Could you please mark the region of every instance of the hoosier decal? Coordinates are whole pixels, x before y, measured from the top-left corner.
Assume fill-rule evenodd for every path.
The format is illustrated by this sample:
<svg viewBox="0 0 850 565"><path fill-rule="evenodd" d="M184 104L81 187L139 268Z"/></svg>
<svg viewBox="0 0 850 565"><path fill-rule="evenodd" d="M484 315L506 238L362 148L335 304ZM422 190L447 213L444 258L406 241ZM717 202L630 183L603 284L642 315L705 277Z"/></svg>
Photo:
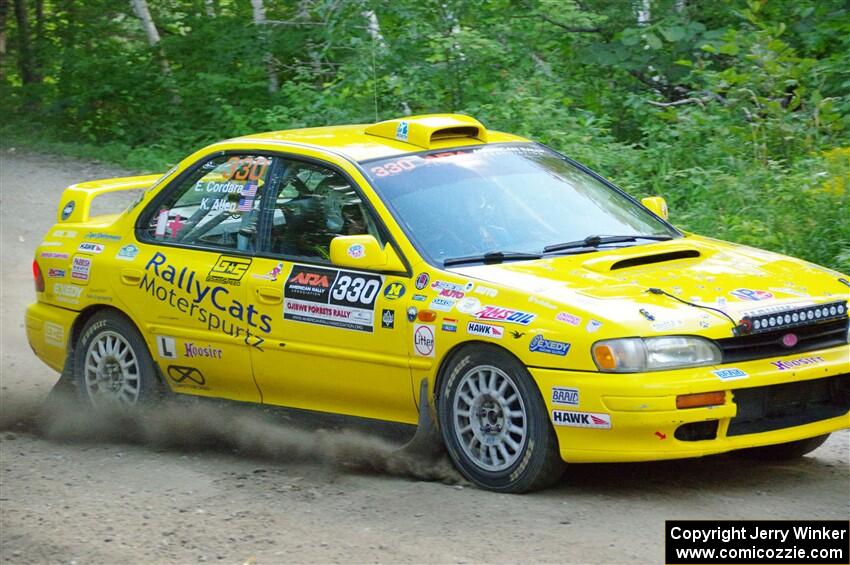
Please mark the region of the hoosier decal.
<svg viewBox="0 0 850 565"><path fill-rule="evenodd" d="M284 287L284 319L352 330L370 332L374 331L374 314L375 302L383 282L382 276L299 265L294 265Z"/></svg>

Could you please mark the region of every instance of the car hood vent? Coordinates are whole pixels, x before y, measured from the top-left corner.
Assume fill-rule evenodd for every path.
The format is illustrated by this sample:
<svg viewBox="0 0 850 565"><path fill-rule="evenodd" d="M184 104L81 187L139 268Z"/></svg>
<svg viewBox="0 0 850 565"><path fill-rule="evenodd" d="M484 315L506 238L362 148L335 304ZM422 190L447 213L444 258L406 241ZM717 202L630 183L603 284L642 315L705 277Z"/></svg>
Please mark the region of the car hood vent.
<svg viewBox="0 0 850 565"><path fill-rule="evenodd" d="M677 260L691 258L697 258L701 256L700 252L694 249L679 250L638 256L624 259L614 262L610 267L611 271L628 268Z"/></svg>

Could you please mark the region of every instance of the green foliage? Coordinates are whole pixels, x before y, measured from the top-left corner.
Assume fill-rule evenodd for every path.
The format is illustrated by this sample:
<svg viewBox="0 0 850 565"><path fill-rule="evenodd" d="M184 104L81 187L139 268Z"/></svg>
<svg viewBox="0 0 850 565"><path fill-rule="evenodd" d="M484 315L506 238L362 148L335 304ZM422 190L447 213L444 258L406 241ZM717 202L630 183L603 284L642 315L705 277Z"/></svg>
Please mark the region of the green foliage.
<svg viewBox="0 0 850 565"><path fill-rule="evenodd" d="M845 0L652 0L650 19L638 22L634 3L617 0L394 0L310 0L294 3L265 1L267 24L256 26L248 0L147 0L162 41L152 49L129 2L105 0L44 0L41 22L33 9L31 29L36 79L24 84L16 22L7 20L9 53L0 63L0 100L4 143L28 144L79 156L93 156L143 170L160 169L209 142L250 132L343 123L364 123L410 113L459 112L474 115L490 127L534 137L591 166L637 196L660 194L669 200L674 221L685 229L801 257L850 272L850 14ZM277 91L269 92L269 66L280 82Z"/></svg>

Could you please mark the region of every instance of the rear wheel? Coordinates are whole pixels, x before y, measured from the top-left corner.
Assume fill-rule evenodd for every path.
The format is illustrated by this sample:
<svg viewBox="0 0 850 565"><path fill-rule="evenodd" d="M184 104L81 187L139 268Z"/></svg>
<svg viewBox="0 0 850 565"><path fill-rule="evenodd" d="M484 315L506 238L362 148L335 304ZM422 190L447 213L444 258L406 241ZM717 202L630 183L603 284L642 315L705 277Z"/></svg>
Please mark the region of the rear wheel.
<svg viewBox="0 0 850 565"><path fill-rule="evenodd" d="M116 313L106 311L95 314L85 325L74 352L74 376L79 394L83 400L94 406L128 408L156 399L159 393L153 361L145 343L138 331L127 319Z"/></svg>
<svg viewBox="0 0 850 565"><path fill-rule="evenodd" d="M438 410L443 439L452 460L463 475L478 486L500 492L522 492L543 488L557 481L563 472L564 464L560 457L556 438L549 421L545 405L535 383L524 366L507 352L493 346L477 345L462 350L451 362L439 389Z"/></svg>
<svg viewBox="0 0 850 565"><path fill-rule="evenodd" d="M799 458L813 451L825 443L830 434L780 444L744 449L734 453L738 456L751 459L771 460L775 461L788 460Z"/></svg>

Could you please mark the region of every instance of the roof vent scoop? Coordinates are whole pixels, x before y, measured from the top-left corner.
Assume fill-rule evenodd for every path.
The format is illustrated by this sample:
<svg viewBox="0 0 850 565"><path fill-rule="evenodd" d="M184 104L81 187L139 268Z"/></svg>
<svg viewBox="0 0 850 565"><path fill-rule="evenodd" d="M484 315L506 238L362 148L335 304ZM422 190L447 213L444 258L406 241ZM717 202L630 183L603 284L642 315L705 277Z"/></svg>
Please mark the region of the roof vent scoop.
<svg viewBox="0 0 850 565"><path fill-rule="evenodd" d="M483 124L471 117L457 114L438 114L440 115L413 116L380 122L367 127L365 133L371 135L399 141L427 149L431 149L443 145L439 142L465 140L487 143L487 131Z"/></svg>

